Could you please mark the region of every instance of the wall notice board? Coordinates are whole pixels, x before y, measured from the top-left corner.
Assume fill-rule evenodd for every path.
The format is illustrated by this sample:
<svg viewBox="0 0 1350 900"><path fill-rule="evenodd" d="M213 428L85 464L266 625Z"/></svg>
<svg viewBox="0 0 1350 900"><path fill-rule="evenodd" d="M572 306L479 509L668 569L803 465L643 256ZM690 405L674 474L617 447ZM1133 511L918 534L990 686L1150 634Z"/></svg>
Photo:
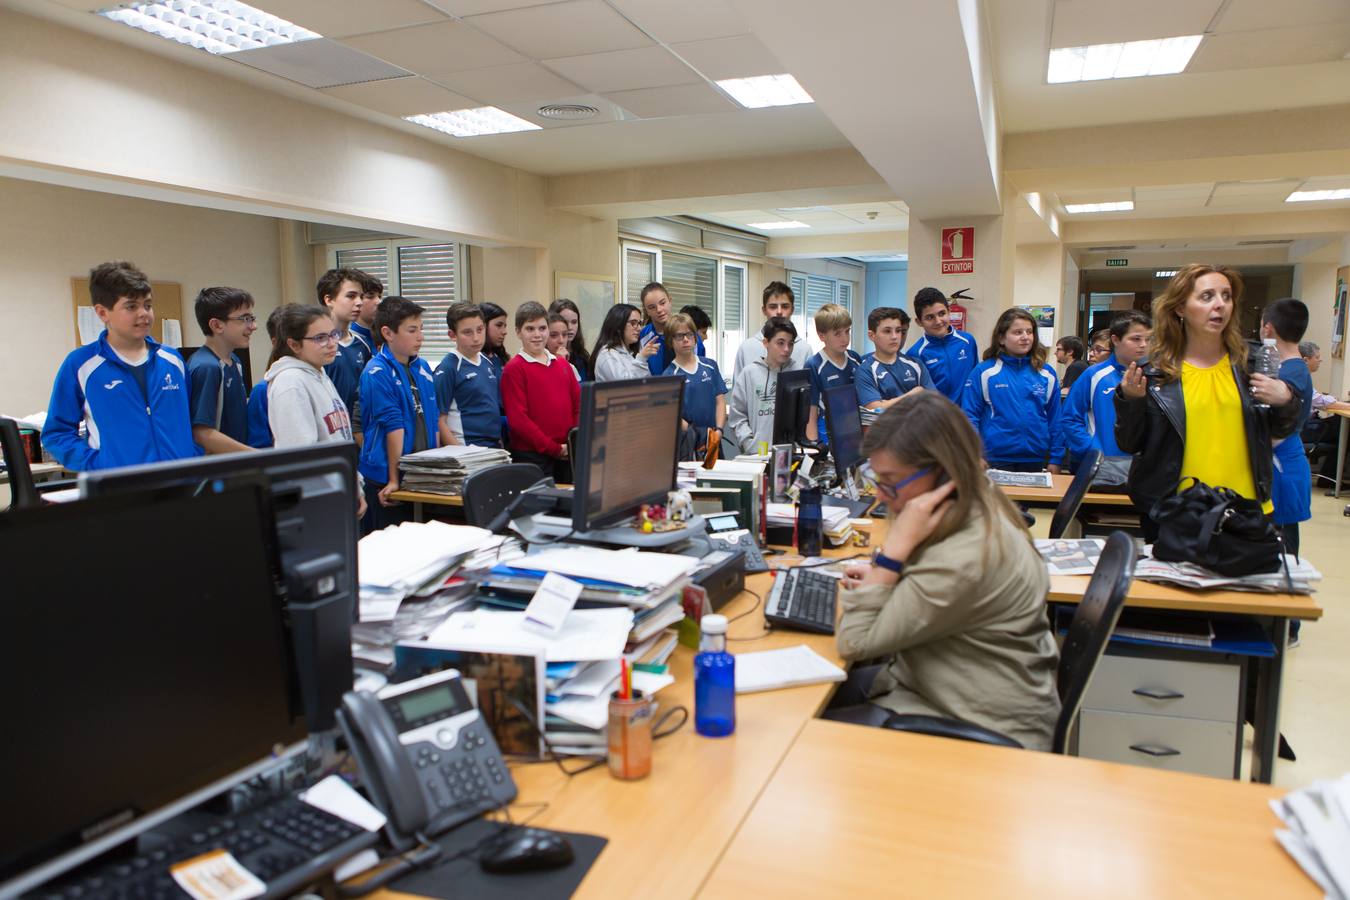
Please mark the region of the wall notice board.
<svg viewBox="0 0 1350 900"><path fill-rule="evenodd" d="M163 342L163 321L168 318L182 322L182 286L178 283L151 281L153 305L155 316L151 336L156 342ZM72 324L76 347L85 343L80 339L79 318L81 309L92 309L88 277L71 277L72 297Z"/></svg>

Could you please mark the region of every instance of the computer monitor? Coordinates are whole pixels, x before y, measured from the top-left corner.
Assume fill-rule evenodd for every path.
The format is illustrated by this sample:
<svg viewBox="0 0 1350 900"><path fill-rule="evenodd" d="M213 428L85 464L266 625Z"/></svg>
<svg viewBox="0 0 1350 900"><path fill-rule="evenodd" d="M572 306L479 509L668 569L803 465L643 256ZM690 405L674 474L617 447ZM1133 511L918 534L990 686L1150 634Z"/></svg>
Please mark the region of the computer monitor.
<svg viewBox="0 0 1350 900"><path fill-rule="evenodd" d="M834 458L836 472L841 477L862 462L862 433L861 416L855 387L850 383L824 390L823 395L829 440L829 448Z"/></svg>
<svg viewBox="0 0 1350 900"><path fill-rule="evenodd" d="M676 376L605 382L589 382L582 385L579 432L574 470L574 494L572 504L572 529L579 533L591 532L635 515L642 504L664 503L669 492L675 489L677 477L677 446L679 438L684 380Z"/></svg>
<svg viewBox="0 0 1350 900"><path fill-rule="evenodd" d="M773 425L773 444L805 444L805 429L809 420L810 400L810 374L806 369L780 371L777 376Z"/></svg>
<svg viewBox="0 0 1350 900"><path fill-rule="evenodd" d="M295 448L244 452L84 473L78 478L82 498L124 494L153 487L196 497L218 483L258 479L269 488L269 524L273 527L279 552L275 576L285 600L302 707L310 729L317 732L336 728L334 713L353 680L350 627L358 614L356 483L357 449L354 443L342 442ZM221 558L203 560L203 572L229 564L228 546L239 533L260 528L255 520L219 521L206 533L225 550Z"/></svg>
<svg viewBox="0 0 1350 900"><path fill-rule="evenodd" d="M211 486L196 497L159 489L0 514L0 567L5 579L5 646L0 655L0 683L7 684L0 769L4 774L4 814L0 816L0 897L21 893L119 844L274 764L274 754L306 736L292 693L283 612L273 581L276 549L265 530L229 524L255 522L268 514L265 484L241 482Z"/></svg>

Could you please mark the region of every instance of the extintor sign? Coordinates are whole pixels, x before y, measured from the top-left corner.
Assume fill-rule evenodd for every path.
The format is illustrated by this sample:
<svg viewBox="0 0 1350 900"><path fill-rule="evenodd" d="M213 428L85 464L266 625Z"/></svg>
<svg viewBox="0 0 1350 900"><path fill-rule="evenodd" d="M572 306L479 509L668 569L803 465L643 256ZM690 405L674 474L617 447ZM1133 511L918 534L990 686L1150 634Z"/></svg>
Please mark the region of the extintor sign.
<svg viewBox="0 0 1350 900"><path fill-rule="evenodd" d="M969 274L974 272L974 227L955 227L941 229L941 274Z"/></svg>

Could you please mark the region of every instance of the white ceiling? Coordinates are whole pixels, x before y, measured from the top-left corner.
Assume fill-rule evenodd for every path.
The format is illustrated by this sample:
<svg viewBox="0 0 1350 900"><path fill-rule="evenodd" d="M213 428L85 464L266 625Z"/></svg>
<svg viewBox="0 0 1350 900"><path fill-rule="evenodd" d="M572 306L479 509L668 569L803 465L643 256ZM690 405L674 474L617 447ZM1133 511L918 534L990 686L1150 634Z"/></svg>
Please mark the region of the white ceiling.
<svg viewBox="0 0 1350 900"><path fill-rule="evenodd" d="M1153 185L1065 192L1055 195L1056 205L1064 222L1167 218L1193 216L1267 213L1350 208L1350 200L1287 203L1284 199L1295 190L1350 189L1350 175L1345 176L1306 178L1298 177L1240 181ZM1109 202L1133 199L1134 211L1105 213L1069 214L1062 208L1066 204Z"/></svg>
<svg viewBox="0 0 1350 900"><path fill-rule="evenodd" d="M907 207L901 201L881 201L798 208L781 208L697 213L702 219L770 237L847 234L872 231L903 231L908 229L909 215ZM808 229L768 230L750 227L752 223L776 222L797 221L809 225Z"/></svg>

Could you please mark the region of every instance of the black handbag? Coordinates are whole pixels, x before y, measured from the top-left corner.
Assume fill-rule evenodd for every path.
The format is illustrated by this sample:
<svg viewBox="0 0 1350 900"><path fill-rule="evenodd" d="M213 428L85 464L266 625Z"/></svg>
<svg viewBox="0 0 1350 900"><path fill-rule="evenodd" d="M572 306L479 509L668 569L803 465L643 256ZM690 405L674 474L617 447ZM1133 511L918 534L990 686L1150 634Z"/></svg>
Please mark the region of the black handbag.
<svg viewBox="0 0 1350 900"><path fill-rule="evenodd" d="M1133 458L1129 456L1104 456L1095 475L1089 487L1089 492L1122 494L1127 493L1128 477Z"/></svg>
<svg viewBox="0 0 1350 900"><path fill-rule="evenodd" d="M1180 493L1157 500L1150 514L1160 530L1153 546L1153 557L1163 561L1193 563L1223 575L1235 577L1279 571L1283 558L1283 544L1279 532L1262 510L1260 502L1242 497L1227 487L1213 487L1192 479L1193 483Z"/></svg>

